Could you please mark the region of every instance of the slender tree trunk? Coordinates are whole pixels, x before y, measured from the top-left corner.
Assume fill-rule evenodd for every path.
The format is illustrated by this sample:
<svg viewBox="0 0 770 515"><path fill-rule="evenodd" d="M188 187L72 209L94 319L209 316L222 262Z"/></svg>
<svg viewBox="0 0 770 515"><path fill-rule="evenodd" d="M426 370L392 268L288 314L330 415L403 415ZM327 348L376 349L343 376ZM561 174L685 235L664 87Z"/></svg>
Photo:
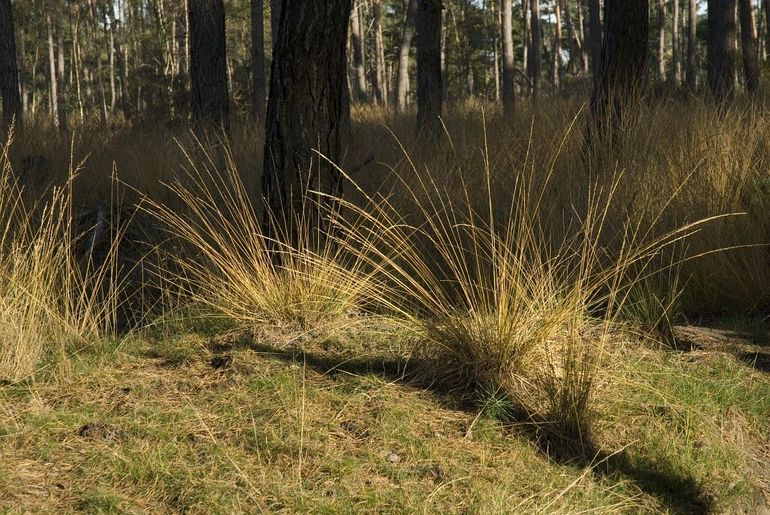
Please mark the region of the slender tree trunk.
<svg viewBox="0 0 770 515"><path fill-rule="evenodd" d="M735 17L736 7L735 0L708 0L707 49L707 70L708 82L710 91L716 100L721 102L733 93L735 85L735 67L736 23Z"/></svg>
<svg viewBox="0 0 770 515"><path fill-rule="evenodd" d="M291 243L296 244L303 228L297 226L298 219L310 225L304 229L324 237L331 229L327 224L329 213L326 209L335 207L327 196L315 197L319 205L315 213L303 212L304 200L310 191L337 197L342 194L342 180L337 168L327 162L339 163L349 120L349 101L346 80L346 54L348 22L352 6L352 0L285 0L274 51L267 114L266 133L262 182L268 210L264 218L264 232L267 237L289 237ZM277 235L275 221L279 226Z"/></svg>
<svg viewBox="0 0 770 515"><path fill-rule="evenodd" d="M101 122L106 124L107 116L106 92L104 82L102 54L100 46L100 41L98 33L98 24L99 20L97 12L96 0L89 0L89 4L91 16L92 44L96 53L96 80L100 97L100 103L99 108Z"/></svg>
<svg viewBox="0 0 770 515"><path fill-rule="evenodd" d="M591 103L592 111L595 121L605 136L611 133L607 129L621 129L624 107L641 96L644 69L647 61L649 23L648 12L649 8L648 0L635 0L631 2L619 0L605 0L605 32L601 55L601 64L598 79L595 83Z"/></svg>
<svg viewBox="0 0 770 515"><path fill-rule="evenodd" d="M765 12L765 53L770 57L770 0L762 0L762 8Z"/></svg>
<svg viewBox="0 0 770 515"><path fill-rule="evenodd" d="M49 108L52 121L57 130L60 126L57 75L53 31L51 14L46 12L46 23L49 54Z"/></svg>
<svg viewBox="0 0 770 515"><path fill-rule="evenodd" d="M264 34L264 0L251 0L251 45L252 89L252 106L254 116L259 120L264 120L266 105L265 49Z"/></svg>
<svg viewBox="0 0 770 515"><path fill-rule="evenodd" d="M586 34L590 34L590 28L587 26L588 22L588 18L584 16L584 8L581 1L578 5L578 20L579 36L581 55L580 54L583 73L587 75L590 70L589 47L589 42L586 41Z"/></svg>
<svg viewBox="0 0 770 515"><path fill-rule="evenodd" d="M562 33L561 26L561 11L560 0L554 0L554 36L552 50L552 58L551 81L553 87L557 92L560 87L561 59L562 59L561 50Z"/></svg>
<svg viewBox="0 0 770 515"><path fill-rule="evenodd" d="M502 0L502 31L503 63L502 91L504 116L509 119L514 115L515 109L515 85L514 52L512 14L512 0Z"/></svg>
<svg viewBox="0 0 770 515"><path fill-rule="evenodd" d="M575 74L578 61L580 57L581 49L581 43L578 38L575 28L573 19L571 14L568 0L556 0L562 2L562 8L561 6L567 29L567 33L569 40L569 53L568 70L570 74ZM578 10L581 8L578 5Z"/></svg>
<svg viewBox="0 0 770 515"><path fill-rule="evenodd" d="M10 0L0 0L0 93L2 97L3 119L3 126L7 127L14 123L20 126L23 122L22 105L19 86L19 79L13 15Z"/></svg>
<svg viewBox="0 0 770 515"><path fill-rule="evenodd" d="M658 81L663 84L666 80L666 63L665 59L666 41L665 34L666 22L666 0L658 0L658 17L657 34L658 32L657 65Z"/></svg>
<svg viewBox="0 0 770 515"><path fill-rule="evenodd" d="M355 71L356 79L354 83L356 85L355 94L357 101L364 104L368 99L368 91L364 59L365 53L365 43L362 32L361 25L361 4L356 2L351 18L351 34L353 53L353 63Z"/></svg>
<svg viewBox="0 0 770 515"><path fill-rule="evenodd" d="M531 63L532 32L531 27L531 15L530 0L522 0L522 24L524 41L523 42L523 66L525 70L527 79L526 84L522 83L522 95L528 95L531 90Z"/></svg>
<svg viewBox="0 0 770 515"><path fill-rule="evenodd" d="M417 28L417 56L418 104L417 123L418 133L425 133L430 137L437 137L440 126L440 118L442 111L442 96L441 41L442 25L441 10L433 0L418 0L418 10L416 22Z"/></svg>
<svg viewBox="0 0 770 515"><path fill-rule="evenodd" d="M747 92L753 94L757 92L759 88L759 76L757 52L757 34L753 8L752 0L739 0L738 7L739 7L741 34L741 45L746 88Z"/></svg>
<svg viewBox="0 0 770 515"><path fill-rule="evenodd" d="M542 64L542 21L540 15L540 0L530 0L531 18L531 35L532 45L529 56L530 60L530 78L532 85L532 92L534 100L537 101L540 95L540 87Z"/></svg>
<svg viewBox="0 0 770 515"><path fill-rule="evenodd" d="M116 107L117 101L116 74L116 53L114 31L111 23L108 24L108 17L105 12L104 23L105 32L107 32L109 37L109 51L110 79L110 113L114 113Z"/></svg>
<svg viewBox="0 0 770 515"><path fill-rule="evenodd" d="M672 37L672 64L673 68L672 79L674 87L677 88L681 85L681 70L681 43L679 30L680 26L680 10L679 6L680 0L672 0L673 4Z"/></svg>
<svg viewBox="0 0 770 515"><path fill-rule="evenodd" d="M697 0L689 0L688 7L688 27L687 50L687 57L686 76L687 86L690 91L695 91L697 84Z"/></svg>
<svg viewBox="0 0 770 515"><path fill-rule="evenodd" d="M414 39L415 31L415 22L418 0L407 0L407 4L404 22L404 26L402 39L399 50L398 80L397 83L397 109L399 113L405 113L407 108L407 98L409 90L409 78L410 50Z"/></svg>
<svg viewBox="0 0 770 515"><path fill-rule="evenodd" d="M589 24L590 50L590 54L591 72L595 83L599 78L599 72L601 68L602 51L603 43L602 25L600 15L600 0L588 0L588 8L589 14L588 18Z"/></svg>
<svg viewBox="0 0 770 515"><path fill-rule="evenodd" d="M192 90L191 101L192 116L195 123L204 126L208 125L224 129L227 134L229 130L229 103L226 57L225 20L223 0L189 0L189 6L191 49L190 73Z"/></svg>
<svg viewBox="0 0 770 515"><path fill-rule="evenodd" d="M382 28L382 9L380 0L372 0L373 22L373 30L375 38L375 55L373 77L377 80L374 88L377 102L383 105L387 105L387 93L388 89L387 82L387 75L385 67L385 55Z"/></svg>

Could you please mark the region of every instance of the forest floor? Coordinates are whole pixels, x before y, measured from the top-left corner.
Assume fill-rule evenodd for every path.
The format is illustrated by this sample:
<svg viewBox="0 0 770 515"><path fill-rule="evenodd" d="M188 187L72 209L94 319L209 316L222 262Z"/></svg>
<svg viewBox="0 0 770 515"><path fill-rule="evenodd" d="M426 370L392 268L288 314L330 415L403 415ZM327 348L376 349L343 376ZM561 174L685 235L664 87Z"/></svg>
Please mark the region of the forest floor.
<svg viewBox="0 0 770 515"><path fill-rule="evenodd" d="M680 327L674 332L686 351L659 350L631 338L618 338L603 356L595 390L594 449L571 455L556 453L525 424L503 424L495 416L494 400L482 405L457 392L438 391L409 379L411 342L374 324L360 325L335 338L294 340L275 334L250 334L204 324L192 331L163 328L92 346L70 359L70 369L56 380L0 385L0 512L168 513L305 512L497 513L502 512L756 513L770 506L770 377L767 332L758 325L734 323L723 329Z"/></svg>

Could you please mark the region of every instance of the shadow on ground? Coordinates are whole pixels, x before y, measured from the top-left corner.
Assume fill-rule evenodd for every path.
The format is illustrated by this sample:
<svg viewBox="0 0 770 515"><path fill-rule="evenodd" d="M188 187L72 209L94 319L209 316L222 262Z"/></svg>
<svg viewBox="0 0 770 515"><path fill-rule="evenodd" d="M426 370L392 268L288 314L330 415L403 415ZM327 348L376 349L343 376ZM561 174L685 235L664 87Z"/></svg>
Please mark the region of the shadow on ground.
<svg viewBox="0 0 770 515"><path fill-rule="evenodd" d="M656 463L632 457L625 451L609 454L599 451L584 437L581 442L567 441L561 436L537 429L538 424L528 424L522 429L521 423L509 426L520 435L529 438L544 454L557 463L568 466L589 467L594 475L601 478L626 479L636 484L644 492L658 499L670 512L675 514L708 513L714 509L714 500L694 478L685 476L673 470L665 463ZM445 405L458 409L476 412L479 407L473 402L473 392L461 391L449 391L434 383L427 383L419 377L422 363L397 357L373 357L359 358L331 353L303 351L299 349L285 349L242 339L238 345L259 353L267 358L293 363L300 363L321 374L334 377L340 374L373 375L410 387L432 392ZM230 351L232 346L216 347L212 349L215 354Z"/></svg>

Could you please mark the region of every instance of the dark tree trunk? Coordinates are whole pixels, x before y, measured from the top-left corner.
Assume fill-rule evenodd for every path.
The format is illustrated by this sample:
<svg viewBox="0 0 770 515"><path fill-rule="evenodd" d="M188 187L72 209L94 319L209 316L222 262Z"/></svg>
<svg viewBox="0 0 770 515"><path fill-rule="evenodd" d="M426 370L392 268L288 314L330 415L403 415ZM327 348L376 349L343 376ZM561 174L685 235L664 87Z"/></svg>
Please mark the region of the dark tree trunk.
<svg viewBox="0 0 770 515"><path fill-rule="evenodd" d="M253 113L258 120L264 120L266 96L265 59L264 30L264 0L251 0L251 43L252 101Z"/></svg>
<svg viewBox="0 0 770 515"><path fill-rule="evenodd" d="M605 22L604 39L601 54L601 64L598 77L595 82L591 102L592 112L596 123L606 135L609 129L618 128L622 122L622 116L625 105L641 96L643 75L648 55L648 37L649 33L648 0L625 1L621 0L605 0L604 18Z"/></svg>
<svg viewBox="0 0 770 515"><path fill-rule="evenodd" d="M736 31L736 23L735 16L736 0L708 0L707 47L707 73L709 89L716 100L721 102L731 95L734 89L736 58L735 53Z"/></svg>
<svg viewBox="0 0 770 515"><path fill-rule="evenodd" d="M514 114L515 109L514 60L514 50L512 30L512 0L502 0L502 42L503 66L502 89L502 95L504 114L507 118L511 118Z"/></svg>
<svg viewBox="0 0 770 515"><path fill-rule="evenodd" d="M302 229L295 224L301 216L312 231L326 232L326 211L320 208L321 203L330 208L328 197L318 197L319 207L315 216L303 211L303 202L309 190L337 197L342 193L341 175L326 159L338 164L342 154L343 142L349 122L349 102L346 78L346 54L348 23L351 14L352 0L284 0L272 66L267 112L262 184L268 209L263 220L265 235L269 237L286 236L296 243Z"/></svg>
<svg viewBox="0 0 770 515"><path fill-rule="evenodd" d="M436 0L418 0L417 27L417 58L418 102L417 123L418 133L425 133L431 136L437 136L440 125L440 118L442 111L442 99L443 95L442 86L441 53L441 2Z"/></svg>
<svg viewBox="0 0 770 515"><path fill-rule="evenodd" d="M18 125L22 125L22 105L19 87L19 79L13 15L10 0L0 0L0 93L2 97L3 119L3 126L8 128L14 121Z"/></svg>
<svg viewBox="0 0 770 515"><path fill-rule="evenodd" d="M697 0L689 0L688 17L687 61L686 72L686 76L687 86L690 91L696 90L697 76Z"/></svg>
<svg viewBox="0 0 770 515"><path fill-rule="evenodd" d="M588 15L590 46L590 62L592 77L595 82L598 80L601 67L601 61L603 41L602 26L600 15L600 0L588 0Z"/></svg>
<svg viewBox="0 0 770 515"><path fill-rule="evenodd" d="M739 8L741 33L741 44L746 90L750 93L756 93L759 88L759 78L757 48L757 37L752 0L739 0L738 4Z"/></svg>
<svg viewBox="0 0 770 515"><path fill-rule="evenodd" d="M199 126L213 126L228 131L229 100L227 82L226 50L224 6L222 0L189 0L190 44L191 107L193 120Z"/></svg>

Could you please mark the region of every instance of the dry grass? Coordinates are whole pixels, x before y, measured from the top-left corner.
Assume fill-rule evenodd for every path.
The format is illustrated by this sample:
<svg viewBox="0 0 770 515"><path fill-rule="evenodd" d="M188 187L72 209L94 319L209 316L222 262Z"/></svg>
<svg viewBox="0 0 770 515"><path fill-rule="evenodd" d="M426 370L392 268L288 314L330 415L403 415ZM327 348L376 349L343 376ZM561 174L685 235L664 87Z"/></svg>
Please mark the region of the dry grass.
<svg viewBox="0 0 770 515"><path fill-rule="evenodd" d="M147 200L144 206L172 236L177 248L171 258L178 268L164 273L170 280L169 287L179 289L190 303L207 306L214 316L221 316L256 331L269 327L297 337L326 335L330 337L355 321L363 308L372 298L377 280L362 268L363 261L353 253L346 253L330 242L317 246L311 229L302 232L299 241L289 244L288 236L280 233L273 242L262 235L262 203L254 200L254 193L246 190L231 152L220 148L207 148L198 141L195 149L201 161L186 153L189 167L183 179L168 185L174 199L169 205Z"/></svg>
<svg viewBox="0 0 770 515"><path fill-rule="evenodd" d="M97 261L89 245L94 227L78 228L73 218L72 185L79 168L72 162L70 176L64 187L53 188L48 194L31 205L11 167L7 152L11 145L9 139L0 156L0 215L2 222L0 229L0 379L14 381L29 377L44 363L55 368L66 366L68 355L76 346L109 336L116 327L116 316L120 295L120 285L116 278L117 246L113 243L119 235L109 234L106 254Z"/></svg>

